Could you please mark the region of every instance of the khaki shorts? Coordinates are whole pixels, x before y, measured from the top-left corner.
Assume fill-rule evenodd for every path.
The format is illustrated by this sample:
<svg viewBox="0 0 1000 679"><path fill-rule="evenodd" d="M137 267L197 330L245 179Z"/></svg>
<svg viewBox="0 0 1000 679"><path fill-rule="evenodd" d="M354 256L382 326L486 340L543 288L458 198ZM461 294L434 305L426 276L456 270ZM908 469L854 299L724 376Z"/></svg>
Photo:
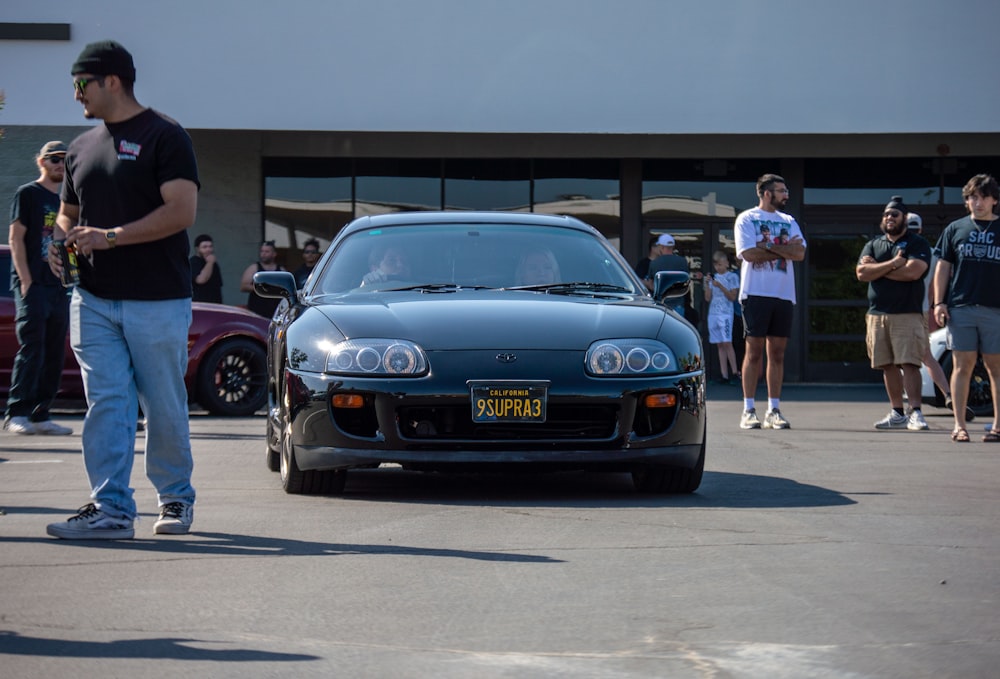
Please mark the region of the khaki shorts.
<svg viewBox="0 0 1000 679"><path fill-rule="evenodd" d="M880 370L891 365L902 365L907 364L920 366L929 344L926 322L922 313L911 313L907 314L866 315L866 344L872 367Z"/></svg>

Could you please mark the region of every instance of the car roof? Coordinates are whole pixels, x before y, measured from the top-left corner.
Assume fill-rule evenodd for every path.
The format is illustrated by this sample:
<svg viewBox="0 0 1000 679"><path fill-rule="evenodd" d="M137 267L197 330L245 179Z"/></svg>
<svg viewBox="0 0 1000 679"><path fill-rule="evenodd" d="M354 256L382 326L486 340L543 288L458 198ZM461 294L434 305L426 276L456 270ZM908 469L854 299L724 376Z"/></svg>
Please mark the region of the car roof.
<svg viewBox="0 0 1000 679"><path fill-rule="evenodd" d="M360 230L393 226L437 224L506 224L524 226L539 226L571 228L594 233L600 233L591 226L573 217L558 215L531 213L518 213L498 211L421 211L417 212L402 212L380 215L358 217L342 229L344 234Z"/></svg>

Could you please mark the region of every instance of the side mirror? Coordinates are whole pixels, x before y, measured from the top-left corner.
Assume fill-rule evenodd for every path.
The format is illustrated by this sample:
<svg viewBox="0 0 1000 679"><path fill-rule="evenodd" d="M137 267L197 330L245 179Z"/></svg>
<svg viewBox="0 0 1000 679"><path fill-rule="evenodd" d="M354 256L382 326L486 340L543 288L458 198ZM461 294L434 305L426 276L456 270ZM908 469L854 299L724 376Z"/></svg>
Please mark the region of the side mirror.
<svg viewBox="0 0 1000 679"><path fill-rule="evenodd" d="M254 292L261 297L285 299L293 305L297 299L297 292L295 279L292 273L284 271L262 271L254 274L253 279Z"/></svg>
<svg viewBox="0 0 1000 679"><path fill-rule="evenodd" d="M668 299L676 299L684 296L688 294L690 285L690 276L687 272L679 271L660 271L655 274L652 297L656 300L661 303Z"/></svg>

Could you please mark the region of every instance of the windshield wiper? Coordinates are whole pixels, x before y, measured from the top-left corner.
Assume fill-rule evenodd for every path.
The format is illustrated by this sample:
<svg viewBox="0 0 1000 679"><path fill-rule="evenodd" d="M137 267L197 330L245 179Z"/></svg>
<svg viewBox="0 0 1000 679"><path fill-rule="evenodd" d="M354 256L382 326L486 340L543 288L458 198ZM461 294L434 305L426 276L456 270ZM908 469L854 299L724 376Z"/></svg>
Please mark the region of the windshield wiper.
<svg viewBox="0 0 1000 679"><path fill-rule="evenodd" d="M581 291L590 292L607 292L634 293L631 289L616 285L604 283L588 282L571 282L567 283L556 283L552 284L506 287L502 289L507 290L521 290L536 291L550 293L569 293Z"/></svg>
<svg viewBox="0 0 1000 679"><path fill-rule="evenodd" d="M493 289L489 286L479 285L463 285L452 283L438 283L430 284L428 283L396 288L379 288L380 291L413 291L418 290L424 292L454 292L459 290L480 289Z"/></svg>

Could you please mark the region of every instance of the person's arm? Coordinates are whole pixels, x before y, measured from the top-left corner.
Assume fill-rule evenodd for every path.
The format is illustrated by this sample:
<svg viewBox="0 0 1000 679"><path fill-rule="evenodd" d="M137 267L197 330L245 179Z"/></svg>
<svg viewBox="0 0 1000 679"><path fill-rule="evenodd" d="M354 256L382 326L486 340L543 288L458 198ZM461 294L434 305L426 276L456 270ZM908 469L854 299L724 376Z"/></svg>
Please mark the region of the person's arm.
<svg viewBox="0 0 1000 679"><path fill-rule="evenodd" d="M245 270L241 278L241 286L240 288L242 292L253 292L253 277L257 270L256 264L250 264Z"/></svg>
<svg viewBox="0 0 1000 679"><path fill-rule="evenodd" d="M187 179L174 179L166 182L159 187L163 204L138 220L121 225L113 225L105 227L87 226L75 226L67 232L67 244L75 243L84 257L96 250L109 250L111 246L105 233L112 230L115 234L117 246L142 243L160 240L190 227L194 223L197 209L197 183Z"/></svg>
<svg viewBox="0 0 1000 679"><path fill-rule="evenodd" d="M906 266L908 261L901 250L897 250L896 254L892 259L882 262L876 262L872 256L863 254L856 268L856 274L859 281L868 282L884 277L890 277L894 280L915 280L910 278L897 278L896 274ZM920 262L924 267L920 269L921 273L926 267L926 263ZM918 273L915 278L920 278Z"/></svg>
<svg viewBox="0 0 1000 679"><path fill-rule="evenodd" d="M939 259L934 273L933 284L935 291L935 298L931 300L932 307L931 312L939 325L945 326L950 317L947 304L947 293L949 289L952 270L952 264L944 259Z"/></svg>
<svg viewBox="0 0 1000 679"><path fill-rule="evenodd" d="M22 297L26 296L33 282L27 256L24 238L28 229L18 220L14 220L9 226L9 243L13 264L20 283L20 290Z"/></svg>
<svg viewBox="0 0 1000 679"><path fill-rule="evenodd" d="M205 263L200 272L195 277L194 281L200 285L204 285L211 279L215 264L216 258L213 254L203 260Z"/></svg>
<svg viewBox="0 0 1000 679"><path fill-rule="evenodd" d="M918 258L910 258L905 260L903 265L887 273L885 277L891 280L903 282L912 282L921 278L928 267L928 263Z"/></svg>

